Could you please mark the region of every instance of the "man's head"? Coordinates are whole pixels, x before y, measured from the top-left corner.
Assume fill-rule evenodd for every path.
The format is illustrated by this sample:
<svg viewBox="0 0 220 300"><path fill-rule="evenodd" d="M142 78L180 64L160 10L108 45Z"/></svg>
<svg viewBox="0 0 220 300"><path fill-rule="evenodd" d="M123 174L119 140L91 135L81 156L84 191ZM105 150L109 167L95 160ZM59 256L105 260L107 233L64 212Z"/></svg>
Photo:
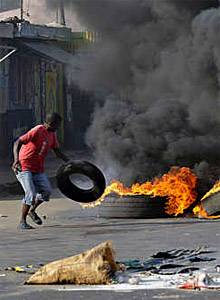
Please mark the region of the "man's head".
<svg viewBox="0 0 220 300"><path fill-rule="evenodd" d="M46 127L48 131L52 131L55 132L59 127L62 120L62 118L59 113L55 112L54 112L50 114L47 114L46 118L45 127Z"/></svg>

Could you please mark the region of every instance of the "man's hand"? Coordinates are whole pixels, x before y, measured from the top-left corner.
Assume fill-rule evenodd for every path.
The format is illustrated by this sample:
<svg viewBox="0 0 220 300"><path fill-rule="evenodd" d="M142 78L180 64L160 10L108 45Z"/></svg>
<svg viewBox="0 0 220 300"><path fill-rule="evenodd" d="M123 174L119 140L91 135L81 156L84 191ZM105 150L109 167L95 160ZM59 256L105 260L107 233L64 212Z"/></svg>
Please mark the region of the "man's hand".
<svg viewBox="0 0 220 300"><path fill-rule="evenodd" d="M12 166L12 170L13 170L15 174L19 174L17 173L22 171L21 165L19 161L15 161Z"/></svg>
<svg viewBox="0 0 220 300"><path fill-rule="evenodd" d="M60 148L55 148L57 149L53 149L54 152L57 157L61 159L65 162L68 162L70 159L64 154L58 149Z"/></svg>

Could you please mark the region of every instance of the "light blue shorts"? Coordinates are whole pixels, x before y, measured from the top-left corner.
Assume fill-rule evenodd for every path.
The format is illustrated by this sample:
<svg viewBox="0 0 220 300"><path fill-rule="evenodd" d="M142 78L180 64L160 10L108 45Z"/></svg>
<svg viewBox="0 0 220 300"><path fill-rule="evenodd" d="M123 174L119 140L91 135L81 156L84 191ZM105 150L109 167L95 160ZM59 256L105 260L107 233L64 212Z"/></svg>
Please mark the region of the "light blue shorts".
<svg viewBox="0 0 220 300"><path fill-rule="evenodd" d="M49 198L52 190L51 185L45 173L33 173L30 171L21 171L23 172L19 172L16 176L18 180L22 186L25 194L23 200L23 204L32 205L35 203L35 199L37 199L41 201L49 201Z"/></svg>

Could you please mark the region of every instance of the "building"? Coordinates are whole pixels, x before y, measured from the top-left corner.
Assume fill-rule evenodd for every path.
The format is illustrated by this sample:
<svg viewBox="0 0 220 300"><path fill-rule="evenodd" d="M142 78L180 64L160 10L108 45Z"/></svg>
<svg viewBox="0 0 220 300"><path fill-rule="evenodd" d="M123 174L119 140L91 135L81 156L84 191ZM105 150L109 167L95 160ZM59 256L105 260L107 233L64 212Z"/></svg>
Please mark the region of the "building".
<svg viewBox="0 0 220 300"><path fill-rule="evenodd" d="M70 81L66 79L66 68L72 63L74 69L74 55L77 51L81 51L88 48L88 44L94 41L92 33L86 32L81 32L73 33L69 28L59 25L53 26L35 25L25 21L21 21L16 17L0 22L0 133L2 139L0 149L0 157L12 156L12 147L14 140L33 126L42 122L48 112L57 111L63 116L64 121L58 133L58 138L62 148L83 149L86 147L84 136L90 117L92 110L91 101L87 101L90 95L80 90Z"/></svg>

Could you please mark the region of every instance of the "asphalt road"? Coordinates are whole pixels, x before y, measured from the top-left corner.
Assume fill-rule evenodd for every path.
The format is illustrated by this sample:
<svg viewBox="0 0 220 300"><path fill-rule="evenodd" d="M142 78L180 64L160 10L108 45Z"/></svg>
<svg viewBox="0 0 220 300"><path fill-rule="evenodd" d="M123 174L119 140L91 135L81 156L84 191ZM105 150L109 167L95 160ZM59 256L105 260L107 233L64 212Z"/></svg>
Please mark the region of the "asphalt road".
<svg viewBox="0 0 220 300"><path fill-rule="evenodd" d="M40 263L45 264L52 261L77 254L89 249L107 240L111 240L117 262L137 258L146 258L159 251L174 249L193 249L206 245L213 254L216 259L215 261L201 263L201 268L208 271L213 270L216 264L220 264L220 220L210 220L187 217L181 218L146 219L103 219L96 217L96 208L84 210L75 202L61 197L55 190L51 202L43 205L39 209L39 214L45 217L43 225L33 230L23 231L17 229L21 205L20 196L13 196L0 200L0 274L6 274L0 277L0 299L89 299L149 299L204 299L216 300L220 298L220 291L194 291L171 289L142 290L134 291L129 290L117 291L70 291L63 289L64 285L23 285L24 281L29 278L29 274L3 270L8 266L34 264ZM71 288L71 284L66 287Z"/></svg>

